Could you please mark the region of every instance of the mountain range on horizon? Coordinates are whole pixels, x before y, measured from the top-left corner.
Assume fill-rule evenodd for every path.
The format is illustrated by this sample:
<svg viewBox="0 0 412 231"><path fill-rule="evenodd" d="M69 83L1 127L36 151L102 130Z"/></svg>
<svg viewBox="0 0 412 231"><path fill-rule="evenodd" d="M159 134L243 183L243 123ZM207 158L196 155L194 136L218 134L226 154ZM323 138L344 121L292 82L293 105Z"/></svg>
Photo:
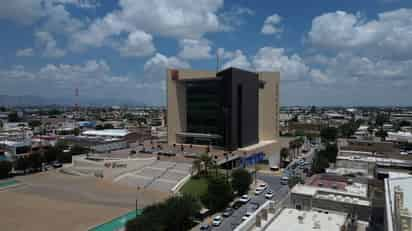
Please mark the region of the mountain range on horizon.
<svg viewBox="0 0 412 231"><path fill-rule="evenodd" d="M89 99L91 98L83 99L74 99L73 97L61 98L48 98L40 96L27 95L19 96L4 95L0 95L0 106L38 106L57 105L61 105L68 106L77 104L81 106L106 106L117 105L140 106L149 106L143 102L138 101L129 99L107 98L103 98Z"/></svg>

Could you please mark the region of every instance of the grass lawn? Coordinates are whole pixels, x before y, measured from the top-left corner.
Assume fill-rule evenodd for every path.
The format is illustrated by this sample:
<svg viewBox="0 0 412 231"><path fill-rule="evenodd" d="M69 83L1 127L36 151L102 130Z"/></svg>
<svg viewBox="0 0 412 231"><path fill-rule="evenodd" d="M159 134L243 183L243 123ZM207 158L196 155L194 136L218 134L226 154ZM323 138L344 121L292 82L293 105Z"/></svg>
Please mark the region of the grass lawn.
<svg viewBox="0 0 412 231"><path fill-rule="evenodd" d="M207 193L208 180L205 177L195 178L192 177L181 189L180 192L184 194L188 194L193 196L197 198L199 198L203 195Z"/></svg>

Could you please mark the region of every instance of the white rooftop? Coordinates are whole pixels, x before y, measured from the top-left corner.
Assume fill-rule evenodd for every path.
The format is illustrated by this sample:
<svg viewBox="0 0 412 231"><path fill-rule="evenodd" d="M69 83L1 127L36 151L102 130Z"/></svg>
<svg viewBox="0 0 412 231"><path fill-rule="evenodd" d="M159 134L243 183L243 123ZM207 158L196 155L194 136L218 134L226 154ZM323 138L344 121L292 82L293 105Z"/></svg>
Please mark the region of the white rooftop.
<svg viewBox="0 0 412 231"><path fill-rule="evenodd" d="M300 210L285 208L279 215L267 228L266 231L312 231L310 230L319 231L341 231L341 228L345 223L347 215L344 213L328 213L328 214L312 211L300 211Z"/></svg>
<svg viewBox="0 0 412 231"><path fill-rule="evenodd" d="M411 165L412 161L410 160L404 160L392 158L388 158L371 156L359 156L366 153L365 152L357 151L340 151L340 153L349 154L353 154L350 156L346 156L338 155L337 158L339 160L346 160L355 161L368 162L373 163L378 162L381 164L385 164L385 163L389 165L394 164L406 164ZM361 155L356 155L356 154L360 154Z"/></svg>
<svg viewBox="0 0 412 231"><path fill-rule="evenodd" d="M89 136L104 136L119 137L123 137L129 134L129 131L126 129L105 129L103 130L90 130L82 132L82 135Z"/></svg>

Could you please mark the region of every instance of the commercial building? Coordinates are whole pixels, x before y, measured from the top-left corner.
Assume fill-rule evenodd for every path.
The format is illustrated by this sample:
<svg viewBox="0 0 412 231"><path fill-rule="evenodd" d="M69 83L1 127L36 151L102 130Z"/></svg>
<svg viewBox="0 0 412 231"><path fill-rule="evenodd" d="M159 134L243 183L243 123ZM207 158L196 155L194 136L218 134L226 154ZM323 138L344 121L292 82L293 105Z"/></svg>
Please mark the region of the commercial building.
<svg viewBox="0 0 412 231"><path fill-rule="evenodd" d="M230 68L219 72L214 72L187 70L168 70L167 83L167 108L168 140L169 145L184 144L211 146L230 152L243 151L253 155L254 150L264 150L265 155L274 155L278 146L277 138L279 131L278 125L279 105L279 72L263 72L255 73L234 68ZM272 159L272 163L280 161Z"/></svg>
<svg viewBox="0 0 412 231"><path fill-rule="evenodd" d="M387 141L400 142L400 143L403 142L412 143L412 134L411 132L407 132L400 131L396 132L388 132L388 136L386 138Z"/></svg>
<svg viewBox="0 0 412 231"><path fill-rule="evenodd" d="M352 179L335 175L323 174L319 175L315 175L308 179L305 185L297 184L291 191L291 203L294 208L307 211L312 210L333 211L347 213L358 219L365 221L369 220L371 204L370 200L368 198L368 189L367 185L359 182L353 182Z"/></svg>
<svg viewBox="0 0 412 231"><path fill-rule="evenodd" d="M412 231L412 176L407 174L392 174L390 173L388 178L385 181L385 195L386 207L385 215L386 231Z"/></svg>
<svg viewBox="0 0 412 231"><path fill-rule="evenodd" d="M325 213L317 211L302 211L294 209L289 208L285 208L278 216L265 230L268 231L282 231L286 230L291 231L309 231L313 230L322 231L339 231L346 230L349 225L349 220L347 214L343 213Z"/></svg>
<svg viewBox="0 0 412 231"><path fill-rule="evenodd" d="M412 155L403 155L400 150L401 150L399 145L391 142L371 141L348 139L338 139L338 151L336 163L333 168L326 170L330 173L335 173L343 175L348 174L357 174L371 179L375 177L382 179L388 176L388 172L408 172L412 170Z"/></svg>
<svg viewBox="0 0 412 231"><path fill-rule="evenodd" d="M135 142L138 138L138 134L137 134L126 129L106 129L102 130L89 130L82 132L82 135L88 137L99 137L103 139L110 139L112 138L124 140L130 142Z"/></svg>

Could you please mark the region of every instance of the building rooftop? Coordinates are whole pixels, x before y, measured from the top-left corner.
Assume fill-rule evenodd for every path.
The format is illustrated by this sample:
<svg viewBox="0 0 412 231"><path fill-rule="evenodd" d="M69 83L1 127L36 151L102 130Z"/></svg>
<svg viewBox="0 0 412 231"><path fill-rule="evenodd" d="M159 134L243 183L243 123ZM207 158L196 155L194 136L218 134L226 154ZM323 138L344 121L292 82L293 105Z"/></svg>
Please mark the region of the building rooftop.
<svg viewBox="0 0 412 231"><path fill-rule="evenodd" d="M108 136L119 137L123 137L129 134L130 132L126 129L106 129L104 130L90 130L82 132L83 135L88 136Z"/></svg>
<svg viewBox="0 0 412 231"><path fill-rule="evenodd" d="M309 231L313 230L320 231L338 231L343 230L340 228L346 224L347 214L343 213L323 213L312 211L300 211L300 210L285 208L279 215L266 229L268 231L282 231L286 230L291 231Z"/></svg>

